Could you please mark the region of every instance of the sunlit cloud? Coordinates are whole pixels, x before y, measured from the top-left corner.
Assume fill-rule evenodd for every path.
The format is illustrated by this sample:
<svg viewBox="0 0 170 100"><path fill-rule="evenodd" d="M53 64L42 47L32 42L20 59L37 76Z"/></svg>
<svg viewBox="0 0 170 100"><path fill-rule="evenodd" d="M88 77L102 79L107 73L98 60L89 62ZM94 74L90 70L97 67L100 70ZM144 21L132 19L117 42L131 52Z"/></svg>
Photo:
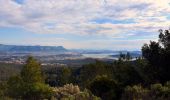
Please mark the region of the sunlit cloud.
<svg viewBox="0 0 170 100"><path fill-rule="evenodd" d="M0 0L0 27L17 27L36 34L63 34L86 35L92 35L101 36L105 35L106 37L115 38L125 38L123 39L135 38L135 36L145 37L146 35L153 38L159 28L165 28L169 27L170 23L169 18L170 20L170 1L168 0L109 0Z"/></svg>

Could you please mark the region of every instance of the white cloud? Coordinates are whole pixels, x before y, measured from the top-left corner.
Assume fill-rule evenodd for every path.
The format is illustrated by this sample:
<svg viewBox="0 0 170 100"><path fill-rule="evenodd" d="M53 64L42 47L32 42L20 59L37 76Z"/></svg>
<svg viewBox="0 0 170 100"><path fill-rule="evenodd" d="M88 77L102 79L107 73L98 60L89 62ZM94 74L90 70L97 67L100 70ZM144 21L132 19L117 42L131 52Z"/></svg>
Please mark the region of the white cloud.
<svg viewBox="0 0 170 100"><path fill-rule="evenodd" d="M170 0L25 0L20 4L12 0L0 0L0 27L18 27L36 33L41 33L66 34L89 35L93 34L94 35L105 35L109 37L116 38L121 38L132 37L136 35L144 36L146 32L150 36L154 35L157 30L161 28L165 28L169 26L170 22L168 18L170 11ZM85 45L89 46L91 41L88 43L84 43ZM76 45L77 47L78 43L71 43ZM70 42L64 43L69 45ZM125 22L128 21L130 22Z"/></svg>
<svg viewBox="0 0 170 100"><path fill-rule="evenodd" d="M120 0L122 1L116 0L24 0L23 4L19 4L11 0L0 0L0 20L1 26L20 27L33 32L38 33L62 33L85 34L121 34L123 30L132 30L136 28L142 29L146 27L154 27L159 26L167 27L166 23L169 21L166 17L170 10L169 0ZM120 26L114 23L106 22L112 25L104 24L100 24L92 22L91 21L96 19L102 19L119 20L132 19L136 23L125 23ZM47 25L51 24L51 26Z"/></svg>

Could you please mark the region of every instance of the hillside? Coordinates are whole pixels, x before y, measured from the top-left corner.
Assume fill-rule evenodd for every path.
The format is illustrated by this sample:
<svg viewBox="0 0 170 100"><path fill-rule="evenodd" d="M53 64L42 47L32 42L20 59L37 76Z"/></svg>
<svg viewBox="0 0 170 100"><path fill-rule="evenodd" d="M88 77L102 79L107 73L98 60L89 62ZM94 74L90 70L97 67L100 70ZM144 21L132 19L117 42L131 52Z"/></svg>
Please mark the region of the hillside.
<svg viewBox="0 0 170 100"><path fill-rule="evenodd" d="M0 52L21 52L19 53L24 52L65 52L68 50L66 49L62 46L27 46L13 45L6 45L0 44Z"/></svg>

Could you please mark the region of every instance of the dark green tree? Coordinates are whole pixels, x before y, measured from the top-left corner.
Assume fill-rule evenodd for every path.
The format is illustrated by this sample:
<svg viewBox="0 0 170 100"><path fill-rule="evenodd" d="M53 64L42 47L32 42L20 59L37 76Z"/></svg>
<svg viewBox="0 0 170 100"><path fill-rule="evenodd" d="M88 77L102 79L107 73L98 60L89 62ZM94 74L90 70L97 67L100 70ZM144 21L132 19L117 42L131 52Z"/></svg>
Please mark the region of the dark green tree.
<svg viewBox="0 0 170 100"><path fill-rule="evenodd" d="M8 83L8 93L10 97L12 97L16 99L33 100L40 100L50 98L53 92L52 90L48 85L44 84L44 78L42 76L41 67L39 63L32 57L29 57L25 65L21 71L20 75L16 76L10 78L7 83Z"/></svg>
<svg viewBox="0 0 170 100"><path fill-rule="evenodd" d="M7 83L8 87L7 85L8 93L8 95L11 97L18 99L19 99L23 98L20 96L24 95L25 90L24 92L23 89L23 82L22 78L18 75L19 76L14 76L10 77L10 78Z"/></svg>
<svg viewBox="0 0 170 100"><path fill-rule="evenodd" d="M132 58L130 52L127 52L126 57L127 61L130 61Z"/></svg>
<svg viewBox="0 0 170 100"><path fill-rule="evenodd" d="M130 52L124 53L120 52L119 56L119 60L128 61L130 61L132 58Z"/></svg>
<svg viewBox="0 0 170 100"><path fill-rule="evenodd" d="M170 31L168 30L163 31L163 30L160 29L159 32L160 32L159 37L159 41L163 46L165 49L170 49Z"/></svg>
<svg viewBox="0 0 170 100"><path fill-rule="evenodd" d="M109 67L109 65L105 63L100 61L96 61L96 63L88 64L83 66L80 70L80 74L79 78L80 82L80 86L85 87L87 87L90 83L90 82L96 78L96 76L103 75L108 75L106 76L111 77L112 75L112 70L110 65Z"/></svg>
<svg viewBox="0 0 170 100"><path fill-rule="evenodd" d="M72 76L71 78L72 72L72 70L71 69L67 67L63 67L61 70L60 74L57 79L60 81L58 81L60 85L61 86L62 86L66 84L69 84L71 81Z"/></svg>
<svg viewBox="0 0 170 100"><path fill-rule="evenodd" d="M122 86L123 87L127 85L132 85L142 82L143 80L139 73L136 69L135 65L131 62L130 61L126 61L118 60L119 61L115 61L113 65L113 73L112 71L113 75L113 79L120 83Z"/></svg>
<svg viewBox="0 0 170 100"><path fill-rule="evenodd" d="M149 66L147 66L146 70L151 70L147 73L152 73L152 77L154 77L153 81L155 82L160 81L162 83L166 82L166 81L170 80L170 61L169 63L170 55L170 34L169 30L164 30L166 31L160 30L159 29L160 34L159 35L159 41L157 42L151 41L150 44L145 44L142 48L142 54L145 59L148 60L149 64Z"/></svg>
<svg viewBox="0 0 170 100"><path fill-rule="evenodd" d="M120 52L119 56L119 60L125 60L126 59L126 55L121 52Z"/></svg>
<svg viewBox="0 0 170 100"><path fill-rule="evenodd" d="M159 62L160 62L161 51L161 47L159 43L158 42L150 41L150 42L149 46L148 44L144 44L144 46L142 48L142 53L143 57L145 57L150 63L151 64L156 66L160 64Z"/></svg>
<svg viewBox="0 0 170 100"><path fill-rule="evenodd" d="M26 62L26 63L21 72L21 76L24 82L29 83L44 82L42 75L42 73L40 63L37 62L33 57L29 57Z"/></svg>
<svg viewBox="0 0 170 100"><path fill-rule="evenodd" d="M118 99L118 93L119 95L118 87L115 81L111 79L106 76L99 76L95 78L91 83L89 87L90 90L93 94L102 98L102 100L111 100Z"/></svg>
<svg viewBox="0 0 170 100"><path fill-rule="evenodd" d="M0 100L10 100L9 96L8 98L7 89L7 83L5 82L0 82Z"/></svg>

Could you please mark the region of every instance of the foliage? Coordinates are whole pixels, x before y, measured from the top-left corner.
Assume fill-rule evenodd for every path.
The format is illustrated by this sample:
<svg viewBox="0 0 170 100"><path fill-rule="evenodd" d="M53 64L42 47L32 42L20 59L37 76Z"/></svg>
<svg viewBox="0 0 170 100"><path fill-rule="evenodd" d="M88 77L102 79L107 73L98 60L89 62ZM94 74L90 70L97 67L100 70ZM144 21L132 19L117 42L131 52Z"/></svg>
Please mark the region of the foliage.
<svg viewBox="0 0 170 100"><path fill-rule="evenodd" d="M159 41L157 42L151 41L150 44L144 44L143 48L142 46L142 52L143 56L147 61L148 59L149 65L146 69L147 69L151 70L147 73L151 73L153 78L153 82L157 82L158 81L162 83L166 82L166 81L170 80L170 66L169 68L170 64L169 60L170 58L170 30L166 30L164 31L162 30L158 31L160 32L159 37Z"/></svg>
<svg viewBox="0 0 170 100"><path fill-rule="evenodd" d="M4 82L7 81L10 77L20 73L20 71L22 67L21 65L15 64L1 63L0 64L0 82Z"/></svg>
<svg viewBox="0 0 170 100"><path fill-rule="evenodd" d="M7 86L6 82L1 82L0 85L0 100L12 100L12 98L8 97L7 94Z"/></svg>
<svg viewBox="0 0 170 100"><path fill-rule="evenodd" d="M120 51L119 60L130 61L132 58L129 52L128 52L125 54L124 54L121 52Z"/></svg>
<svg viewBox="0 0 170 100"><path fill-rule="evenodd" d="M29 92L31 93L30 96L34 95L34 98L41 99L46 98L50 98L53 94L52 88L47 85L46 85L42 83L34 83L36 84L31 84L33 85L29 87L31 87ZM28 94L25 95L28 96Z"/></svg>
<svg viewBox="0 0 170 100"><path fill-rule="evenodd" d="M80 79L80 85L83 87L88 87L91 81L95 79L97 76L102 75L108 75L106 76L111 77L112 75L112 71L111 66L105 63L100 61L96 61L96 63L84 65L80 70L79 81Z"/></svg>
<svg viewBox="0 0 170 100"><path fill-rule="evenodd" d="M7 88L8 90L7 91L9 96L14 98L18 98L18 99L22 97L20 96L24 94L23 90L22 92L23 85L22 87L23 83L23 82L20 76L18 75L19 76L14 76L9 79L7 83Z"/></svg>
<svg viewBox="0 0 170 100"><path fill-rule="evenodd" d="M119 92L118 89L118 87L115 81L111 79L106 76L99 76L95 78L96 79L92 81L89 88L93 94L98 96L102 98L102 100L111 100L119 98L117 97Z"/></svg>
<svg viewBox="0 0 170 100"><path fill-rule="evenodd" d="M43 82L43 79L40 65L33 57L29 57L26 62L26 64L23 68L21 72L21 76L24 82L28 83Z"/></svg>
<svg viewBox="0 0 170 100"><path fill-rule="evenodd" d="M113 65L113 70L112 68L113 72L112 71L113 75L113 79L120 83L123 87L128 85L132 85L142 82L143 80L142 78L134 66L135 65L131 62L129 61L125 61L120 60L116 61L115 61Z"/></svg>
<svg viewBox="0 0 170 100"><path fill-rule="evenodd" d="M60 86L70 83L71 83L71 79L72 71L71 69L67 67L63 67L62 69L61 67L61 72L58 76L58 80L60 80L58 82Z"/></svg>
<svg viewBox="0 0 170 100"><path fill-rule="evenodd" d="M159 37L159 41L163 46L165 49L169 49L170 47L170 31L168 30L163 31L161 28L159 31L160 32Z"/></svg>
<svg viewBox="0 0 170 100"><path fill-rule="evenodd" d="M67 84L62 87L54 88L54 90L55 94L53 98L57 100L99 100L101 99L95 96L90 93L88 93L90 92L86 90L82 92L81 92L78 86L75 85L75 86L72 84Z"/></svg>
<svg viewBox="0 0 170 100"><path fill-rule="evenodd" d="M125 88L125 91L123 97L122 95L122 100L147 100L145 99L150 100L169 100L170 98L170 91L169 82L167 82L164 86L161 84L160 83L154 84L151 85L150 88L144 88L140 85L135 85L131 87L129 86Z"/></svg>
<svg viewBox="0 0 170 100"><path fill-rule="evenodd" d="M151 85L150 94L151 95L153 99L162 100L169 100L170 98L170 89L168 81L165 85L166 86L161 86L163 85L159 83Z"/></svg>
<svg viewBox="0 0 170 100"><path fill-rule="evenodd" d="M48 85L44 84L43 78L41 72L40 64L34 59L31 57L29 57L26 64L23 68L21 72L21 75L14 76L9 79L7 83L8 95L13 98L20 99L25 99L32 100L36 99L37 100L45 98L50 98L52 94L53 93L51 88Z"/></svg>
<svg viewBox="0 0 170 100"><path fill-rule="evenodd" d="M147 99L149 90L144 88L140 85L133 85L135 86L130 87L132 86L127 86L125 89L125 91L122 97L122 100L146 100Z"/></svg>

